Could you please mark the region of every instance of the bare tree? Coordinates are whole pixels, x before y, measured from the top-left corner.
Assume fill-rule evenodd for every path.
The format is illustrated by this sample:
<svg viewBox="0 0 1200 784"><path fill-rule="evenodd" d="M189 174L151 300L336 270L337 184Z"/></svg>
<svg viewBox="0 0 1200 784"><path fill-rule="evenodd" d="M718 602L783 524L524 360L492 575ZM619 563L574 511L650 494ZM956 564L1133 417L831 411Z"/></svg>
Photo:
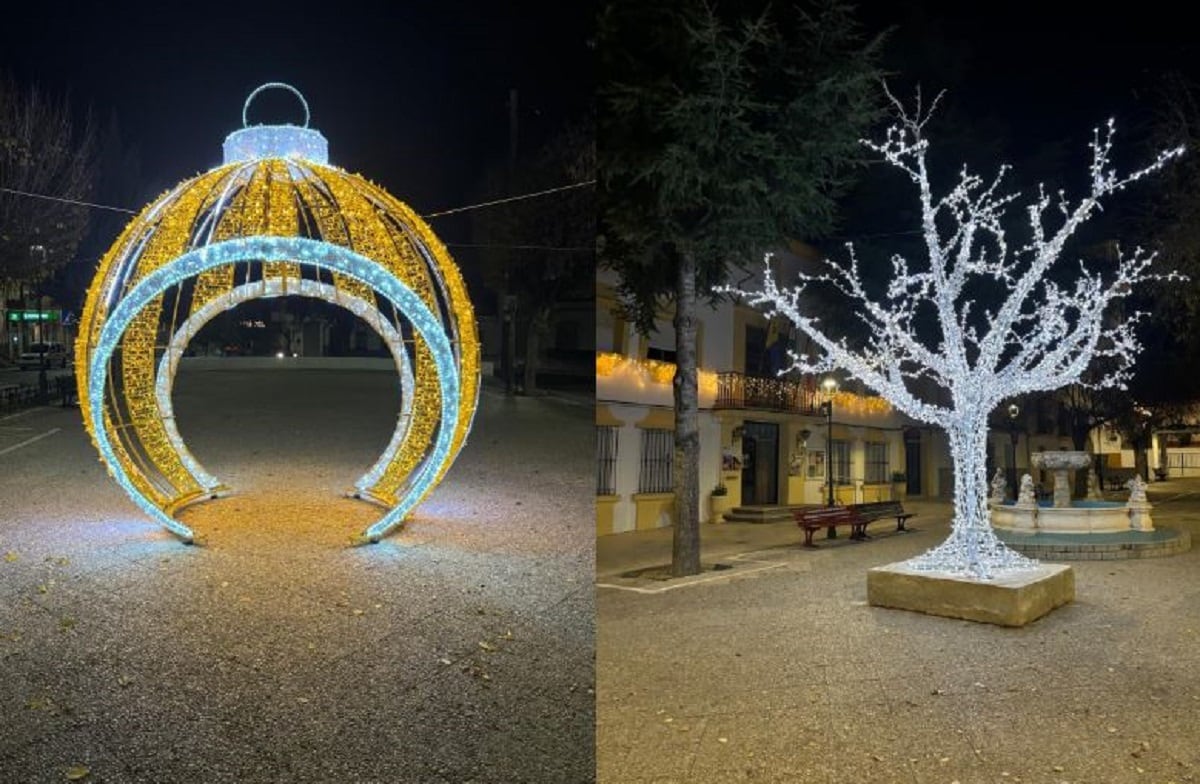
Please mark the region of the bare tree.
<svg viewBox="0 0 1200 784"><path fill-rule="evenodd" d="M780 289L766 268L763 290L749 294L749 302L786 316L822 350L819 357L793 355L794 367L806 373L839 368L862 381L911 417L946 429L954 465L954 519L948 540L909 563L916 568L946 570L986 579L996 570L1029 567L1032 562L1003 545L993 533L988 516L986 464L988 414L1006 397L1056 389L1079 380L1096 359L1105 369L1090 380L1099 388L1122 387L1139 346L1133 329L1141 314L1122 314L1113 307L1140 282L1157 277L1149 269L1154 255L1139 248L1129 255L1118 254L1108 275L1081 262L1074 273L1055 269L1069 238L1099 209L1102 199L1155 171L1182 153L1182 147L1161 152L1153 164L1122 177L1109 164L1114 124L1093 133L1089 194L1073 202L1061 190L1053 197L1040 187L1037 196L1024 206L1030 240L1017 248L1010 244L1003 216L1019 194L1001 194L1006 165L989 183L963 167L952 190L936 198L925 161L929 145L923 130L939 100L924 112L918 95L914 114L892 97L900 121L888 129L883 141L863 143L907 175L917 191L927 261L915 266L899 255L893 257L890 281L880 295L869 291L851 246L846 262L828 261L828 273L801 276L798 286ZM852 301L870 336L860 347L833 336L802 308L801 296L812 283L831 284ZM927 385L939 393L933 396L917 392Z"/></svg>
<svg viewBox="0 0 1200 784"><path fill-rule="evenodd" d="M34 286L59 267L72 259L88 225L87 209L69 202L88 199L96 177L95 136L89 117L81 126L75 122L67 98L50 98L35 88L22 90L11 77L0 75L0 274L0 283ZM25 194L36 194L55 198L36 198Z"/></svg>
<svg viewBox="0 0 1200 784"><path fill-rule="evenodd" d="M594 266L595 216L594 190L588 187L569 190L547 198L516 202L477 213L473 223L474 236L483 243L492 245L484 275L490 288L514 296L523 329L524 363L522 386L526 394L536 394L542 340L550 333L555 306L570 299L583 300L591 296ZM566 123L536 152L521 160L515 173L493 169L488 186L488 198L510 193L530 192L594 180L596 159L594 121L589 115Z"/></svg>

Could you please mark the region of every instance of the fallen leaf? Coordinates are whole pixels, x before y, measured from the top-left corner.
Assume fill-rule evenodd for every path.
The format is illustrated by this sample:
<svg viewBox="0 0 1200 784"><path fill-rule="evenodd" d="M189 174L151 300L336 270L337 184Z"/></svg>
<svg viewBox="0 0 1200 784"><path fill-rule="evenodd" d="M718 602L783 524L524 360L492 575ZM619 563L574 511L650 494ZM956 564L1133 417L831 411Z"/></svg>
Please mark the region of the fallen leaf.
<svg viewBox="0 0 1200 784"><path fill-rule="evenodd" d="M39 584L37 587L38 592L41 594L47 593L48 589L45 584Z"/></svg>
<svg viewBox="0 0 1200 784"><path fill-rule="evenodd" d="M82 780L89 775L90 771L86 766L80 765L75 765L69 768L68 768L65 775L67 780L74 781Z"/></svg>
<svg viewBox="0 0 1200 784"><path fill-rule="evenodd" d="M19 558L18 554L14 551L7 551L4 556L4 560L11 563L17 561Z"/></svg>
<svg viewBox="0 0 1200 784"><path fill-rule="evenodd" d="M74 628L76 624L76 620L73 617L65 616L60 619L60 626L62 630L68 630Z"/></svg>
<svg viewBox="0 0 1200 784"><path fill-rule="evenodd" d="M724 743L728 743L728 739L724 737L719 737L717 742Z"/></svg>
<svg viewBox="0 0 1200 784"><path fill-rule="evenodd" d="M478 645L483 650L491 652L496 650L496 648L485 641L481 641Z"/></svg>
<svg viewBox="0 0 1200 784"><path fill-rule="evenodd" d="M442 658L438 661L443 665L444 665L448 666L452 664L451 660L447 658Z"/></svg>

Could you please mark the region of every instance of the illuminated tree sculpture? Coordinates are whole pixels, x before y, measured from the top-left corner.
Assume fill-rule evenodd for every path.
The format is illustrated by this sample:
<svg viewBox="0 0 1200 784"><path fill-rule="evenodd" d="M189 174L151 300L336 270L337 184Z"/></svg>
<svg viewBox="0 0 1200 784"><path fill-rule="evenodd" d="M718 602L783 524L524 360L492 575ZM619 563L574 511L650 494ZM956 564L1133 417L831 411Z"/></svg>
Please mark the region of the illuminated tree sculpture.
<svg viewBox="0 0 1200 784"><path fill-rule="evenodd" d="M396 428L382 455L356 483L353 495L388 509L362 536L375 541L399 524L439 482L465 442L478 400L479 346L473 310L458 269L430 228L407 206L376 185L328 164L327 140L308 124L308 107L294 87L275 82L256 89L245 102L242 128L226 137L222 166L179 184L149 205L131 222L104 257L86 298L76 349L76 372L84 421L110 473L144 511L188 543L194 532L173 516L183 505L219 496L226 488L189 453L174 422L171 395L175 375L190 338L219 313L247 300L283 296L313 297L347 308L377 331L390 351L400 376L401 408ZM249 125L245 117L252 99L267 87L291 90L304 106L305 125Z"/></svg>
<svg viewBox="0 0 1200 784"><path fill-rule="evenodd" d="M1068 283L1055 267L1070 236L1100 208L1100 200L1151 173L1182 152L1182 147L1162 152L1151 166L1120 177L1108 163L1114 127L1093 133L1089 194L1073 204L1061 191L1053 198L1043 190L1024 207L1031 239L1019 249L1009 245L1004 220L1005 208L1018 197L999 193L1007 165L988 183L963 167L953 188L939 198L934 197L926 164L928 142L922 133L931 111L910 114L893 98L900 116L881 142L863 142L910 177L918 193L927 261L915 268L903 257L893 256L890 282L878 296L863 278L852 246L845 262L828 261L825 274L801 275L798 286L779 289L767 268L763 290L749 294L749 302L789 318L819 349L819 356L792 356L794 368L807 373L839 368L862 381L912 418L946 429L954 465L954 516L951 534L944 543L908 562L913 568L946 571L987 579L997 570L1026 568L1036 564L1003 545L993 534L987 512L987 416L1004 398L1076 383L1095 358L1107 358L1104 366L1114 368L1092 383L1122 387L1139 346L1133 328L1140 314L1123 317L1109 306L1127 296L1137 283L1157 277L1148 270L1154 255L1140 250L1119 257L1109 275L1081 264ZM828 334L818 320L804 313L801 298L809 284L830 284L853 301L870 337L859 348Z"/></svg>

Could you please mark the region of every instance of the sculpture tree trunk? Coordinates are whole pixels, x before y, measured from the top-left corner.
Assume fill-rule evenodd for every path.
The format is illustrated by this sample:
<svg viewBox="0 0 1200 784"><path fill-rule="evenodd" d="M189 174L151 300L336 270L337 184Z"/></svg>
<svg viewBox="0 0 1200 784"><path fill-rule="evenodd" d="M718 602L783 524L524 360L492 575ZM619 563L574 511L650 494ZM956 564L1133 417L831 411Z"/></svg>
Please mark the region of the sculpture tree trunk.
<svg viewBox="0 0 1200 784"><path fill-rule="evenodd" d="M698 488L699 472L698 392L696 351L696 263L692 254L684 252L678 265L675 296L676 370L673 382L674 400L674 442L673 483L675 496L672 559L672 576L697 575L700 571Z"/></svg>
<svg viewBox="0 0 1200 784"><path fill-rule="evenodd" d="M987 446L987 412L969 412L946 425L954 472L954 513L950 535L941 545L909 562L919 569L965 572L974 577L988 579L994 569L1030 566L1033 562L1004 545L996 536L991 526L987 505L988 483L986 472Z"/></svg>

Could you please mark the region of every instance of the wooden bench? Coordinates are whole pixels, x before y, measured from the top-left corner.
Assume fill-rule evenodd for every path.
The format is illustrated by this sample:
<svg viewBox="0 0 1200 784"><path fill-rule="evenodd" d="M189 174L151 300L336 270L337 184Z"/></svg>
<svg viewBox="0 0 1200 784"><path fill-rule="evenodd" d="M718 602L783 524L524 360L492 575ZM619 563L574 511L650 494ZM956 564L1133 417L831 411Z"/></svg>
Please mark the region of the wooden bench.
<svg viewBox="0 0 1200 784"><path fill-rule="evenodd" d="M811 548L817 547L812 541L814 532L822 528L827 528L827 538L836 538L836 526L845 525L851 528L850 539L857 540L866 538L865 529L868 522L850 507L834 506L832 507L817 507L794 510L794 518L798 526L804 530L805 538L804 546Z"/></svg>
<svg viewBox="0 0 1200 784"><path fill-rule="evenodd" d="M852 505L848 508L853 509L867 524L882 519L895 518L897 526L897 531L907 531L906 522L915 514L906 512L899 501L892 500ZM865 535L865 523L864 525L864 537Z"/></svg>

